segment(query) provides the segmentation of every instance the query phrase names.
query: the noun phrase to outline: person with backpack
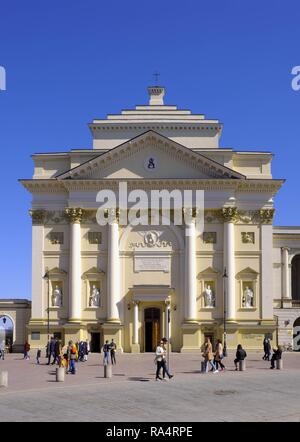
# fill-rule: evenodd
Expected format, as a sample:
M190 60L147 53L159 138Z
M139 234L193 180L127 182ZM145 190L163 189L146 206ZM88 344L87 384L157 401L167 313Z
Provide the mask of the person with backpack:
M110 349L109 341L107 340L106 340L104 345L103 346L102 351L103 349L103 365L105 365L109 363L109 359Z
M72 339L69 343L67 351L69 364L69 371L66 373L76 374L76 361L78 357L78 354L76 346L73 342Z

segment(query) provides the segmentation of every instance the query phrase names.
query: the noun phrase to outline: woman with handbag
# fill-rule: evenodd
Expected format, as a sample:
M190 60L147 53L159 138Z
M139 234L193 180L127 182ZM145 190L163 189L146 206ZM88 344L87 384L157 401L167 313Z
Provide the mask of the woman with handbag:
M223 357L224 359L223 350L223 346L221 340L217 340L215 351L214 361L216 366L216 370L220 364L221 370L222 372L225 368L224 364L222 362Z

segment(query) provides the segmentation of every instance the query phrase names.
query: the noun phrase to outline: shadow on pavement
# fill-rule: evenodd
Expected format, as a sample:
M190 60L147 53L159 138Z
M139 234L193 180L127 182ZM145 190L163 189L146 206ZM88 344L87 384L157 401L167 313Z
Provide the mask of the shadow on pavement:
M128 380L133 381L148 382L152 379L149 378L139 377L129 377Z

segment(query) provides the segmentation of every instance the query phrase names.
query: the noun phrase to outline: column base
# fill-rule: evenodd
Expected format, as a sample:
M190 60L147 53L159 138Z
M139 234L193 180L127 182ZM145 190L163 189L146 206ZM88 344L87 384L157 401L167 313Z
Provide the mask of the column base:
M282 308L292 308L292 299L290 298L283 298L282 301Z
M183 344L180 351L183 352L190 352L199 351L200 349L201 341L200 343L201 338L201 334L200 329L199 322L195 320L189 320L189 322L185 321L181 326L182 330L182 340Z
M138 344L132 344L131 347L131 353L140 353L140 345Z

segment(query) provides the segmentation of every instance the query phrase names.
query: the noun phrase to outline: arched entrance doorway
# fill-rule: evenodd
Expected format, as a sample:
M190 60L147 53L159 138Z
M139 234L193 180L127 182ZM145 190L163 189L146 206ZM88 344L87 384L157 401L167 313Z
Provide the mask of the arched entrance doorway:
M300 255L295 255L292 260L291 263L292 283L292 299L300 302Z
M14 325L11 318L6 315L4 315L0 317L0 340L1 344L4 340L5 346L9 348L9 351L11 351L13 342Z
M300 351L300 317L296 319L293 325L293 347L294 351Z
M154 352L160 338L160 319L161 313L159 308L146 308L144 311L145 333L145 352Z

